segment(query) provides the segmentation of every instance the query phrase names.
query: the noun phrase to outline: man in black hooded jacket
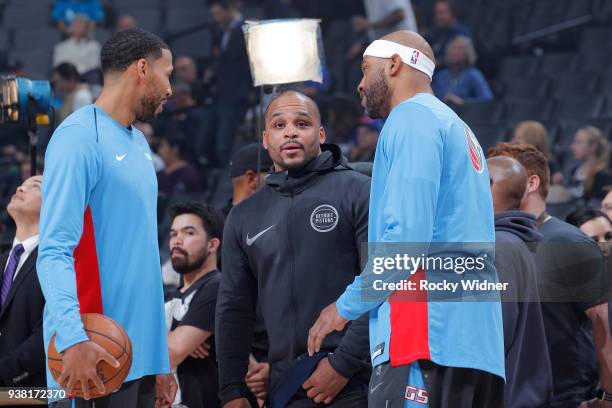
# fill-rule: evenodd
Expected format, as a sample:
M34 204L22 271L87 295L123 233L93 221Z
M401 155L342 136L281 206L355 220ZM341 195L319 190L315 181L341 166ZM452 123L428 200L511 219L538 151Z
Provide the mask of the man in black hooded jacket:
M337 146L324 144L325 136L317 106L309 97L289 90L272 100L265 114L264 146L274 162L275 172L266 178L266 186L231 210L226 223L222 250L223 270L217 306L216 329L221 395L225 407L248 407L245 379L253 330L255 304L259 302L269 339L269 361L271 365L269 403L270 407L313 407L320 403L335 407L368 407L363 385L368 383L370 372L367 316L363 316L342 332L337 332L327 338L322 347L323 352L309 358L307 354L308 331L323 308L337 298L360 271L360 244L367 242L367 225L370 183L369 178L350 169Z
M528 245L533 250L542 237L538 231L534 215L519 210L522 198L527 186L527 172L517 160L509 157L495 157L488 160L495 217L496 243L496 266L500 281L509 283L508 290L503 293L502 312L503 316L506 371L506 384L504 388L504 400L506 408L538 408L548 406L552 397L552 374L537 286L535 258Z

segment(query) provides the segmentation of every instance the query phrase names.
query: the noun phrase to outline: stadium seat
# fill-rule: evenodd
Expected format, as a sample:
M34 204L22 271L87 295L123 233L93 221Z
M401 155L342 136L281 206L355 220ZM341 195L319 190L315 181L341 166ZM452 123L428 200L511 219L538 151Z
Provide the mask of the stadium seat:
M550 85L550 81L545 78L518 78L516 79L508 80L504 84L504 96L512 98L521 98L536 97L538 98L547 96Z
M560 76L556 76L551 87L550 92L551 95L559 97L571 97L577 95L585 95L592 94L597 92L597 87L599 84L599 75L592 73L577 73L572 75Z
M579 56L579 61L578 70L582 72L604 72L609 71L610 64L612 61L612 54L609 52L602 52L593 50L589 50Z
M532 77L536 73L538 61L536 58L527 56L523 56L519 57L510 57L503 60L500 67L499 75L501 79L524 78Z
M174 55L189 55L193 57L210 57L212 50L212 37L210 31L202 30L195 33L184 36L171 41L170 46Z
M612 43L610 40L612 37L612 29L608 28L601 28L591 28L583 32L581 39L581 44L580 46L582 50L600 50L604 49L608 50L612 49Z
M16 29L14 35L14 49L18 50L33 49L39 49L52 50L57 43L61 41L62 37L60 32L55 28L40 27L42 28L30 29Z
M171 33L186 29L212 20L206 7L192 9L182 8L176 8L168 9L166 17L166 21L165 28L167 32Z
M142 6L138 7L122 7L118 8L119 15L126 14L134 17L137 21L140 27L155 33L159 33L161 25L161 13L159 9L151 8L144 8L147 6Z
M594 119L599 117L603 110L604 102L604 98L599 95L575 95L570 97L566 97L558 100L556 108L554 111L553 117L558 119L569 118L575 118Z
M506 102L505 115L505 119L508 124L513 127L520 121L533 120L544 122L548 120L553 110L553 102L547 98L542 99L528 98L514 99L508 99Z
M23 7L7 7L4 12L2 27L6 29L37 29L41 27L49 26L51 21L50 14L50 10L37 8Z
M507 130L504 126L486 125L477 125L473 126L470 126L470 128L473 132L482 148L485 155L486 156L489 148L493 147L499 142L507 140Z
M109 39L112 34L112 31L100 28L96 28L96 29L94 33L94 38L102 45Z
M559 53L557 54L553 54L545 55L539 58L539 73L546 76L550 76L557 75L561 73L575 72L579 62L575 53Z
M475 125L490 124L497 123L501 117L503 108L502 104L496 101L492 101L488 102L476 102L466 103L458 109L459 115L467 124L471 126Z
M12 52L11 56L17 60L23 62L28 77L32 79L48 79L48 75L51 69L51 58L52 50L27 50L17 50Z

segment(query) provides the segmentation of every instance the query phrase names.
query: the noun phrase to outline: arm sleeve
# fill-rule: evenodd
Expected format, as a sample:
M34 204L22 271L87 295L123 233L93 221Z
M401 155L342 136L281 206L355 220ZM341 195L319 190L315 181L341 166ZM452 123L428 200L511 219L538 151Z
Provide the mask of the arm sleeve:
M472 72L473 97L466 100L473 101L486 101L493 100L493 95L486 80L480 71L476 69L473 69Z
M217 303L216 320L216 338L217 356L219 367L219 382L221 399L224 404L234 399L246 397L249 392L245 382L245 378L247 371L249 354L253 338L257 293L257 283L249 265L248 258L242 247L239 235L235 226L236 208L229 214L224 231L224 239L222 245L222 258L223 266Z
M376 252L387 252L393 248L385 248L385 243L414 243L415 248L406 248L418 255L423 252L416 246L421 244L426 246L432 240L438 193L442 171L443 151L442 131L437 120L429 110L422 106L409 102L394 111L388 119L391 123L380 145L377 154L383 154L383 165L376 170L388 173L382 196L375 198L382 203L381 212L371 216L383 220L384 226L382 236L376 244ZM383 274L374 274L372 268L373 252L369 250L369 260L364 270L339 298L336 304L339 314L346 319L353 320L384 302L391 292L374 289L373 281L379 280L387 283L398 282L406 278L404 271L387 271Z
M46 300L46 307L54 323L57 336L55 344L58 351L62 352L74 344L88 340L82 326L77 295L73 253L82 235L85 211L99 176L101 166L95 140L84 134L87 130L77 124L59 129L53 136L46 153L42 189L42 202L40 220L40 240L37 264L37 272L41 287Z
M219 285L218 281L215 281L205 287L202 287L194 297L185 316L180 322L179 326L192 326L214 334L215 324L215 313L218 289L219 289Z
M352 378L356 372L363 368L364 364L369 365L369 358L370 354L369 345L369 329L368 314L363 314L360 318L350 324L339 345L334 352L329 358L330 363L335 370L346 378ZM364 183L359 192L353 206L353 223L355 230L354 239L357 252L361 252L364 245L367 244L368 236L368 221L370 186L369 180Z

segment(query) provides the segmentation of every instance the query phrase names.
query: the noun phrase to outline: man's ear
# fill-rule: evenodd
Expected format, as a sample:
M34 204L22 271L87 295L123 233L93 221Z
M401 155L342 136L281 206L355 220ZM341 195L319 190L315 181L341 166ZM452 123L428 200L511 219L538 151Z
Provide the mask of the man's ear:
M267 134L265 130L263 130L262 133L262 144L264 148L264 149L268 150L268 147Z
M527 192L530 193L534 192L539 190L540 185L540 181L539 176L535 175L532 175L528 177L527 184Z
M402 67L403 61L402 63L401 57L397 54L393 54L390 59L390 63L388 67L389 71L389 76L394 76L398 75Z
M322 144L326 142L326 135L325 130L323 126L320 126L319 133L319 140L320 144Z
M250 189L251 188L254 192L257 188L257 175L254 171L250 170L249 170L244 174Z
M141 58L136 62L136 66L137 74L140 79L143 79L146 75L149 68L150 68L147 60L143 58Z
M213 238L209 240L208 241L208 250L210 253L214 252L218 252L220 248L221 242L218 238Z

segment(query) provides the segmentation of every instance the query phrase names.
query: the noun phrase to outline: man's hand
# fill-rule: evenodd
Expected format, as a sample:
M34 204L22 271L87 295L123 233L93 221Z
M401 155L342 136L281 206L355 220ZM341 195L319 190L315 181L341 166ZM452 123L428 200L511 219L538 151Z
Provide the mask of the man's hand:
M337 310L335 302L334 302L323 309L318 319L309 331L308 344L308 350L309 356L315 355L313 353L319 352L323 341L328 334L334 331L342 331L348 322L349 321L340 316Z
M595 399L588 401L586 401L581 403L578 408L612 408L612 402L603 401Z
M170 408L174 401L178 388L174 374L162 374L156 376L156 387L155 408Z
M68 393L72 393L77 383L80 383L84 399L89 400L92 396L92 390L90 388L90 380L97 389L97 393L101 395L105 393L105 388L100 378L97 373L96 366L100 361L104 361L115 368L119 367L119 362L107 351L102 347L96 343L91 341L86 341L69 347L63 354L63 367L62 372L57 381Z
M348 382L348 379L342 376L331 366L327 357L326 357L321 360L313 373L303 385L303 387L307 392L307 396L312 399L316 403L330 404L340 391L345 387Z
M209 356L210 352L210 345L205 341L197 347L190 355L193 358L203 359Z
M240 399L236 399L232 400L224 405L224 408L251 408L250 404L246 398L238 398Z
M246 378L246 383L250 391L254 394L257 399L265 399L267 392L269 377L269 370L270 368L269 363L263 362L250 361L248 370Z

